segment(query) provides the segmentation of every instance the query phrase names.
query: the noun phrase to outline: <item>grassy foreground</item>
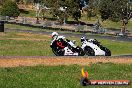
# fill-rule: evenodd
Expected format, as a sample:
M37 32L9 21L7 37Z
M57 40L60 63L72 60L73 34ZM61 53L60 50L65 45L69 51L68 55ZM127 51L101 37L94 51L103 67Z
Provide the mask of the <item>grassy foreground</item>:
M16 32L7 32L3 33L0 33L0 56L51 56L55 55L53 54L51 49L50 46L50 42L51 40L50 35L34 34L30 33ZM102 44L111 50L112 54L113 55L130 54L132 54L132 43L130 42L120 42L109 40L102 39L98 39ZM80 40L80 38L72 37L69 36L68 39L72 40L76 40L77 41L76 45L81 45Z
M71 65L69 66L43 66L27 67L23 67L5 68L0 68L0 87L3 88L84 88L80 85L81 71L82 66L76 65ZM132 78L132 65L118 64L107 63L105 64L101 64L97 63L99 64L92 64L88 66L84 66L85 70L89 72L89 78L94 80L101 79L112 79L110 80L118 79L122 79L131 80ZM130 86L89 86L85 88L132 88L132 85L128 85Z

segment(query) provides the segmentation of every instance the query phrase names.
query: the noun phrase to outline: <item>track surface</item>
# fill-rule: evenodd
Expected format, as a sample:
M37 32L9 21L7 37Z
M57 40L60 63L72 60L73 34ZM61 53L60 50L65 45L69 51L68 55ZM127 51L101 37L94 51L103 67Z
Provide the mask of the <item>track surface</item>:
M87 38L93 38L97 39L95 38L103 39L107 39L115 41L125 41L132 42L132 37L126 37L112 36L105 35L103 36L95 35L89 34L91 35L87 35ZM15 30L13 31L24 32L28 32L32 33L39 34L51 35L52 32L49 32L45 30L46 31L39 31L27 30L13 29L9 29L7 28L4 30L8 32L9 31ZM58 34L63 35L67 37L70 36L72 36L80 38L85 35L83 34L85 33L80 34L76 34L71 32L67 33L60 33Z
M11 56L1 56L0 59L0 67L11 67L26 66L30 66L43 65L50 66L65 65L71 65L76 64L84 66L82 65L88 65L94 63L107 63L109 62L119 64L132 64L132 56L122 56L124 57L119 56L105 57L97 57L99 56L95 57L57 57L53 56L55 57L51 57L35 56L15 56L17 57Z

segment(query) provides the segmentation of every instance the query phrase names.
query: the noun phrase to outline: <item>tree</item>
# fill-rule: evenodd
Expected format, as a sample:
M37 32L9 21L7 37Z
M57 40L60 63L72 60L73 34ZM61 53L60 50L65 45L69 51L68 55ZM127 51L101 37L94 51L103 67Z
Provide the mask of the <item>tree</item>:
M0 0L0 6L4 4L6 0Z
M131 12L132 12L131 8L132 4L128 2L130 1L127 0L100 0L99 7L99 11L102 19L104 20L109 19L115 22L121 21L122 23L122 32L125 33L126 27L126 26L128 23L128 21L131 17Z
M52 15L57 17L61 19L62 19L63 22L63 19L67 18L71 16L72 17L76 20L78 21L78 20L81 16L79 2L81 0L50 0L46 1L48 0L43 0L43 2L48 8L49 6Z
M87 12L87 19L88 17L90 21L91 17L97 16L96 15L96 8L97 10L95 3L94 4L95 0L88 0L87 4L88 2L88 4L81 9L86 12Z
M16 3L12 1L9 0L5 2L3 6L1 11L1 15L4 16L14 17L18 17L20 13L19 9Z

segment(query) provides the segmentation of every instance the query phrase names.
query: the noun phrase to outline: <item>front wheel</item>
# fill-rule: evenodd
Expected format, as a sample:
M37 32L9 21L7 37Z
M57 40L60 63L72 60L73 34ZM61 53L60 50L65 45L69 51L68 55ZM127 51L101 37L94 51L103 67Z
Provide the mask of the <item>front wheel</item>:
M95 56L95 54L94 50L90 47L86 46L84 50L85 54L89 56Z
M104 47L101 47L102 50L105 51L105 56L111 56L111 52L108 48Z

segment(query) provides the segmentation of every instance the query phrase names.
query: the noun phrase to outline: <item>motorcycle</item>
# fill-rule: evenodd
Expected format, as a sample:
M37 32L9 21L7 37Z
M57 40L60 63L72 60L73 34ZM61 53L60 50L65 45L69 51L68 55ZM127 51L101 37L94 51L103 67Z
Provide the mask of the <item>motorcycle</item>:
M81 48L84 50L85 54L85 55L92 56L111 56L111 51L107 48L100 44L102 43L99 42L95 39L86 39L86 37L82 37L81 40L81 44L82 42Z
M53 41L50 47L52 48L53 53L57 56L84 56L85 54L82 48L78 46L75 46L75 42L69 41L71 40L66 39L66 41L63 40L63 39L60 39Z

